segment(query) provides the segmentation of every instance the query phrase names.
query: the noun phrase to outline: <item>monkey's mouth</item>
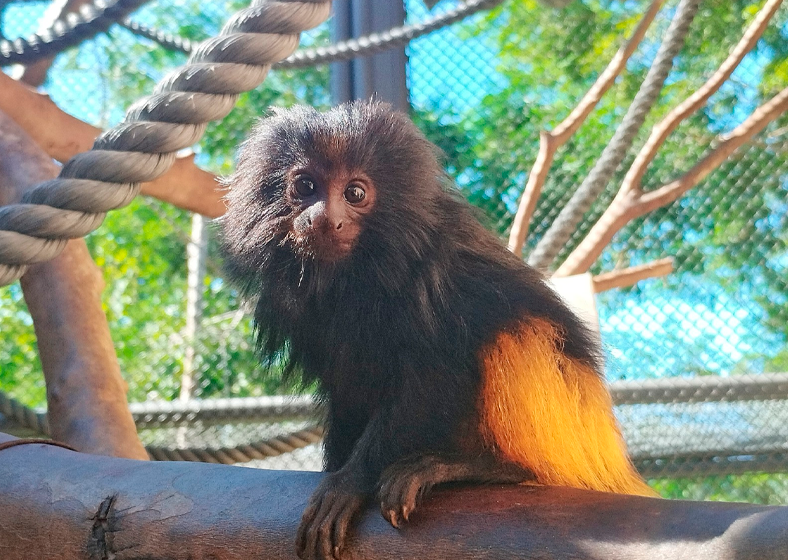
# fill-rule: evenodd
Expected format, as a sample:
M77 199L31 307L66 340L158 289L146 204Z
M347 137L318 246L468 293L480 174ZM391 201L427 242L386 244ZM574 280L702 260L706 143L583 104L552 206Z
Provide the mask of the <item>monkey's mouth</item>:
M354 240L343 239L330 233L324 233L310 232L301 234L294 233L290 236L293 247L296 253L303 258L324 262L332 263L346 259L351 253L355 245Z

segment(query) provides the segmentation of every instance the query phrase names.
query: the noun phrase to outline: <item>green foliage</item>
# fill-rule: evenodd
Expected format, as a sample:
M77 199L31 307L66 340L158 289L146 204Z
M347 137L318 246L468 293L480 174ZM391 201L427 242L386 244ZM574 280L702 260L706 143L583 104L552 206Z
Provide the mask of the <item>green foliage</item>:
M722 475L710 477L704 477L664 479L653 479L648 482L663 498L684 500L741 501L766 505L784 505L788 500L788 475L783 473L747 473L738 475Z
M31 319L24 304L20 286L16 284L0 291L0 329L3 335L3 342L0 346L0 388L19 400L29 403L42 404L45 398L45 390L35 336Z

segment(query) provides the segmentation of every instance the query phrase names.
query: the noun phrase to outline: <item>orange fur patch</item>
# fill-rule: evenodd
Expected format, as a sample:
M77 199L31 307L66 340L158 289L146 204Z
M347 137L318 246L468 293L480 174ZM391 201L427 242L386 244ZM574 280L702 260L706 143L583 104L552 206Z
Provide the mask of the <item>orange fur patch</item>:
M611 399L604 383L592 368L568 357L560 351L562 339L559 331L546 320L533 320L528 324L523 324L517 333L501 333L496 340L482 351L483 384L482 395L482 431L489 443L494 444L507 459L529 469L540 483L630 494L654 496L654 492L643 481L632 466L613 413Z

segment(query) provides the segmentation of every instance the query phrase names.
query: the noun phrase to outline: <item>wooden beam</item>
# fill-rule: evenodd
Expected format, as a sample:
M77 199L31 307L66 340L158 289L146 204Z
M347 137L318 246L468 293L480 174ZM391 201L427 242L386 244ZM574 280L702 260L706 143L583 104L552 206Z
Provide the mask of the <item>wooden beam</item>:
M64 163L78 153L89 150L101 130L70 115L58 108L50 98L0 72L0 109L18 124L50 157ZM193 154L179 155L171 169L153 181L142 184L141 194L153 197L181 208L213 218L224 214L226 208L222 199L225 191L219 184L215 175L195 166Z

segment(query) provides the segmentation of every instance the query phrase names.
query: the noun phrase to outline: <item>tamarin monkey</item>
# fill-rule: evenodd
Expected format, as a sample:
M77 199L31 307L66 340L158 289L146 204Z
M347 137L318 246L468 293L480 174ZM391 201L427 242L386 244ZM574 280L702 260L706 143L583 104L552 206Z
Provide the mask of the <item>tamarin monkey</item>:
M223 250L229 275L246 296L254 298L258 346L266 363L283 363L286 372L299 374L305 384L315 384L326 409L325 466L327 473L306 507L295 545L301 559L341 558L353 522L372 500L379 502L383 516L397 528L409 519L421 498L433 485L452 481L529 482L632 494L654 495L631 465L612 411L611 400L603 379L599 346L580 321L547 285L540 274L510 252L477 221L471 208L449 184L436 149L406 116L379 102L353 102L322 113L309 108L276 109L260 123L242 146L235 173L228 179L227 212L221 222Z

